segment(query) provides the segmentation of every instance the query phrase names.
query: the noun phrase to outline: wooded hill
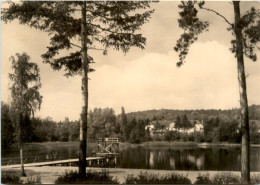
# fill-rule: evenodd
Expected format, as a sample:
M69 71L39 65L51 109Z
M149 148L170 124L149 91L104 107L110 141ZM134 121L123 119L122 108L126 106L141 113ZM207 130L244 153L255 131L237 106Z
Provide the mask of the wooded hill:
M134 118L139 119L146 120L144 119L155 120L161 120L176 121L177 116L183 116L185 113L189 119L192 120L203 120L205 121L215 117L218 117L223 120L227 121L237 119L239 118L239 110L238 108L234 108L232 109L225 110L219 109L208 109L188 110L174 110L170 109L152 110L142 111L127 113L127 117L129 118L136 117ZM249 116L250 120L260 120L260 105L256 105L252 104L254 105L249 106Z

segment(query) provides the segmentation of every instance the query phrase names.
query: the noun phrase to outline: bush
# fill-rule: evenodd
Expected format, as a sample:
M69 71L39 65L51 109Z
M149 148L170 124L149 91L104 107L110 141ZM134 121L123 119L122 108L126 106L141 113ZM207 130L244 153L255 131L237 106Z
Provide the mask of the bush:
M196 179L196 180L194 184L212 184L212 182L209 176L209 174L199 174L198 178L197 176Z
M213 179L212 180L213 183L220 184L239 184L240 182L240 177L237 175L233 174L230 172L224 172L214 175Z
M253 174L252 176L251 174L251 184L260 184L260 174L256 175L257 174Z
M233 174L230 172L223 172L218 174L217 174L212 177L214 178L210 178L209 175L210 174L199 174L199 175L196 179L195 183L193 184L242 184L240 177L240 176ZM258 174L253 174L255 175L251 175L251 184L260 184L260 175Z
M79 177L79 176L78 172L74 171L66 172L64 175L59 177L55 182L55 184L94 184L119 184L117 177L115 180L112 176L110 176L108 171L106 170L102 170L102 172L100 172L89 170L86 174L86 175L83 179Z
M20 184L21 182L18 176L16 175L2 175L1 179L1 183L4 184Z
M184 133L182 133L181 136L181 141L185 141L184 142L188 141L188 134Z
M177 131L169 131L167 132L166 132L164 136L164 140L169 141L179 141L181 137L181 133Z
M31 177L33 176L22 178L25 180L21 180L18 175L2 175L1 182L3 184L40 184L41 182L41 180L39 176L35 177Z
M128 184L191 184L191 183L190 179L186 176L174 173L163 175L160 176L159 174L150 174L146 172L140 172L140 174L136 177L133 176L135 175L128 175L125 180L125 183Z
M190 134L192 135L188 135L188 141L194 141L195 139L194 135Z
M21 183L23 184L40 184L41 182L41 178L38 176L34 177L29 177L25 179L26 180Z

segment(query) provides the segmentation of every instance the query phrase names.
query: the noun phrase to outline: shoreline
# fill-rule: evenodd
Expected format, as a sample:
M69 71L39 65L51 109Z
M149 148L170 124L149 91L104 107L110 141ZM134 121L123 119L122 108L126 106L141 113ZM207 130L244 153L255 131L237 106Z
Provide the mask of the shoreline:
M166 141L147 141L142 143L136 144L125 142L120 142L119 144L120 148L129 147L135 147L142 146L146 147L153 146L181 146L186 147L184 146L190 147L194 146L195 147L210 147L217 146L238 147L242 144L236 143L225 143L227 142L219 143L202 143L190 142L174 141L170 142ZM63 142L59 141L55 141L53 142L39 142L25 143L24 146L24 151L44 150L53 147L78 147L78 141ZM19 152L19 147L15 145L10 148L6 150L3 149L1 150L7 153L10 152ZM95 147L97 143L87 143L87 147L91 147L89 148ZM250 147L260 147L260 144L251 144Z
M132 174L136 177L140 172L144 172L163 175L171 173L175 173L185 175L194 183L196 179L196 177L200 174L209 174L210 176L223 172L230 172L236 175L240 176L241 172L239 171L203 171L205 170L197 171L191 171L169 170L165 170L145 169L141 169L119 168L101 168L87 167L87 170L93 170L97 171L108 170L110 175L119 180L120 184L124 183L126 178L128 174ZM77 171L79 167L63 167L51 166L47 166L45 167L29 167L25 168L25 171L27 175L27 177L23 177L20 179L25 180L26 180L26 178L36 177L40 177L41 179L41 183L44 184L53 184L58 177L69 171ZM20 172L20 168L10 168L8 169L3 169L1 170L2 174L19 174ZM251 175L260 175L260 172L251 172Z
M239 143L228 143L224 142L216 143L203 143L189 142L175 141L171 142L165 141L149 141L138 144L128 143L119 143L122 144L124 146L203 146L232 146L241 146L241 144ZM260 144L251 144L250 147L260 147Z

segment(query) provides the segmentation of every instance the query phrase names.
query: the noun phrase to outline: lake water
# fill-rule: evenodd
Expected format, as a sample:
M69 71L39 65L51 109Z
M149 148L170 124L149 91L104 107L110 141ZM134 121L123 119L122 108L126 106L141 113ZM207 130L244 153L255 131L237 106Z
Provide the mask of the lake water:
M117 167L122 168L151 169L183 170L203 170L240 171L240 146L210 146L206 147L188 146L132 146L130 147L120 147L120 154L118 157ZM34 151L34 150L25 151L24 154L27 163L35 161L45 161L65 159L74 158L78 158L78 145L74 146L60 146L48 147L47 149ZM260 147L251 147L251 171L260 171ZM2 152L2 165L6 165L7 163L18 164L19 162L19 152ZM88 153L89 153L95 150L95 145L89 146Z

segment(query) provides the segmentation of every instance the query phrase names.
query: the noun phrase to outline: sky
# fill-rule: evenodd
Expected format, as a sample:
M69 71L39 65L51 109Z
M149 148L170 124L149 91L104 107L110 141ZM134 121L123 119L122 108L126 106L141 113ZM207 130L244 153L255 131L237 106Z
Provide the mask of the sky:
M90 51L96 63L91 66L97 71L90 74L89 89L89 109L97 108L112 107L117 115L123 106L126 112L130 112L154 109L228 109L239 107L239 97L236 59L229 49L232 36L227 30L228 25L221 18L210 12L202 11L198 14L202 19L210 22L209 32L203 33L195 44L191 47L185 63L181 68L177 68L178 55L173 48L182 31L178 26L178 2L164 1L151 5L156 10L149 22L145 24L140 32L147 40L145 51L134 47L126 54L112 49L108 49L108 55L104 56L101 51ZM48 116L57 121L64 120L66 116L71 120L79 120L82 102L81 85L81 76L67 78L64 71L54 71L49 65L42 62L41 54L45 53L46 48L49 44L48 34L20 24L16 21L6 24L1 21L1 100L7 103L11 102L8 73L12 72L9 58L16 53L26 52L31 57L31 61L37 63L40 69L42 87L40 92L43 97L41 109L35 115L44 118ZM245 57L245 68L247 76L247 89L249 105L254 104L260 104L259 92L260 88L260 61L253 62ZM214 9L224 15L229 21L233 23L233 6L231 2L206 2L206 7ZM260 9L260 2L241 2L241 15L252 6ZM260 58L260 51L256 52Z

